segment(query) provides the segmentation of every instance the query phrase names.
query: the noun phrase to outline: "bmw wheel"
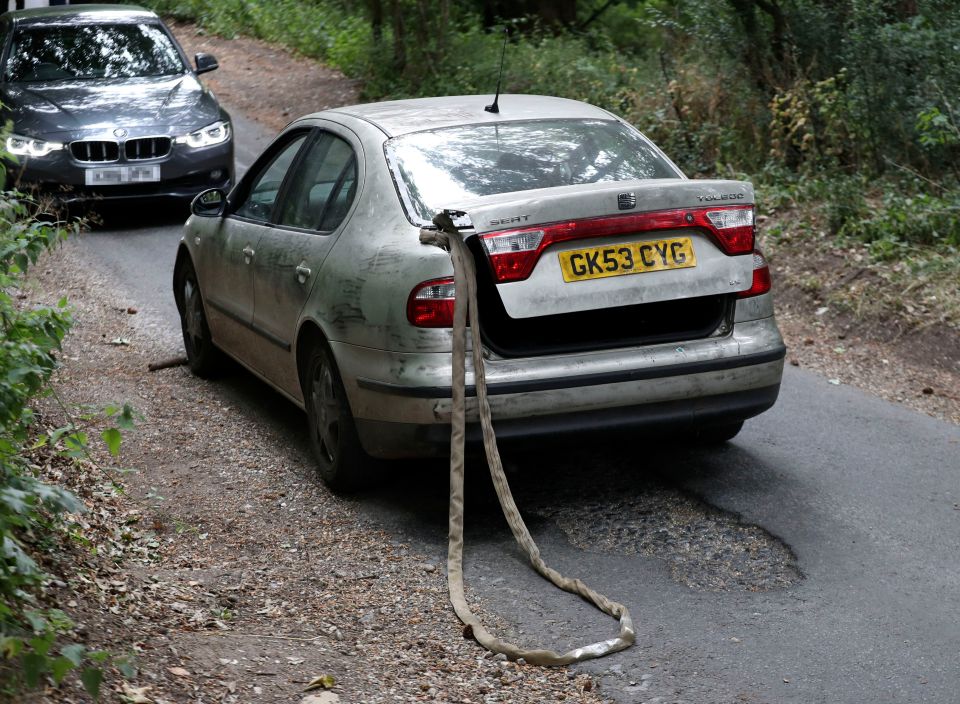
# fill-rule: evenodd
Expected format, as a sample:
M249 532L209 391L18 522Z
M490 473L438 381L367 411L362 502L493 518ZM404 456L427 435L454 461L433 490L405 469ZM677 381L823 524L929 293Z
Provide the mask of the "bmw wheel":
M213 343L205 315L202 295L192 263L186 261L179 271L177 288L184 345L189 367L194 374L201 377L209 377L222 367L222 353Z
M324 344L317 344L308 357L305 390L305 401L310 439L320 476L331 489L338 492L349 492L359 490L369 482L371 459L362 449L343 385L329 349Z

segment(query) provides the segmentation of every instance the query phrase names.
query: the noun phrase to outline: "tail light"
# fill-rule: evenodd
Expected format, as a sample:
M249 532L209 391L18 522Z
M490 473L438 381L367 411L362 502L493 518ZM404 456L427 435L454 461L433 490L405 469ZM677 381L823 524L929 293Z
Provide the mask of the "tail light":
M756 249L753 253L753 270L752 285L748 290L742 291L737 294L738 298L746 298L760 295L770 292L772 285L770 271L767 261L761 252Z
M416 327L427 328L448 328L453 326L455 291L453 278L442 278L428 281L418 284L411 292L407 302L407 316L410 323Z
M669 210L560 222L536 227L489 233L480 237L487 253L497 282L502 283L524 280L528 278L545 248L559 242L585 238L686 228L698 228L706 232L725 254L732 256L748 254L754 250L754 209L752 204Z

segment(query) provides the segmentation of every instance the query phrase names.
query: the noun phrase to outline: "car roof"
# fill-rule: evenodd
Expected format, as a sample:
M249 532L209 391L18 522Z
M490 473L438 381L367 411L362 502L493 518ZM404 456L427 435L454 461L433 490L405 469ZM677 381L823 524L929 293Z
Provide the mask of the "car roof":
M138 6L128 5L100 5L51 6L6 12L6 17L10 18L17 25L68 24L154 20L159 18L154 12Z
M413 132L462 125L549 119L614 119L609 112L583 102L550 96L507 94L500 95L498 103L499 113L488 112L484 108L493 102L493 95L485 95L437 97L381 102L335 108L316 115L318 117L331 113L347 114L373 124L389 136L396 136Z

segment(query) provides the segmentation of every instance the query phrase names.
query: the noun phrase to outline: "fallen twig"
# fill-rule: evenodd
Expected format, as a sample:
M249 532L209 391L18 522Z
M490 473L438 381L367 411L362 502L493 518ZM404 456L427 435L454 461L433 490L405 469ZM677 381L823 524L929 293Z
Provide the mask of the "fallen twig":
M153 362L148 365L148 370L152 372L164 369L183 365L187 364L188 360L185 356L181 356L177 357L171 358L157 362Z

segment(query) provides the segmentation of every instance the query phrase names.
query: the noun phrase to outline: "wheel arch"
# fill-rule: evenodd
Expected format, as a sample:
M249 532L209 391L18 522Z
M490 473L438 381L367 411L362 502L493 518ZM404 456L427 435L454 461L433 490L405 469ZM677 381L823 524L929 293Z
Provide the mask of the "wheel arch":
M301 323L297 333L295 345L295 360L301 395L306 404L306 367L310 350L317 344L323 344L330 353L331 358L336 365L338 363L329 344L329 339L319 323L312 319L305 319Z
M349 396L344 387L338 365L328 338L318 321L311 319L301 321L295 345L297 372L307 417L310 439L320 475L328 486L337 493L350 493L361 489L370 482L374 469L362 439L358 436ZM325 412L317 416L317 405L308 396L309 374L313 373L312 360L318 357L326 358L327 369L331 377L333 393L327 400L334 401L339 409L335 422L337 439L332 454L328 434L318 430L317 422L327 423L328 416ZM320 353L315 356L310 352L319 348ZM320 406L327 406L326 402L321 399ZM327 397L321 392L320 397Z

